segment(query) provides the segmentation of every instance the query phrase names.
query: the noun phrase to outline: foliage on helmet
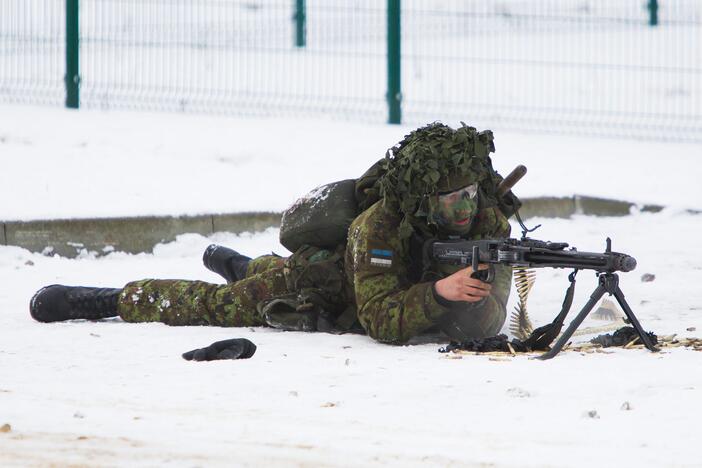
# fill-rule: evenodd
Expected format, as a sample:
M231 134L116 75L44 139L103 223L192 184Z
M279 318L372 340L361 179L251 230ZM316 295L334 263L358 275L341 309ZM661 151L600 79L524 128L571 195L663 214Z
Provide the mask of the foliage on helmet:
M405 239L412 234L412 221L423 220L423 224L433 224L432 217L428 215L437 209L437 194L458 189L473 183L480 183L492 177L492 169L489 154L494 151L492 132L488 131L480 132L464 124L456 130L439 122L434 122L411 132L399 143L387 151L383 166L384 173L378 182L380 192L385 204L396 207L403 216L400 228L400 236Z

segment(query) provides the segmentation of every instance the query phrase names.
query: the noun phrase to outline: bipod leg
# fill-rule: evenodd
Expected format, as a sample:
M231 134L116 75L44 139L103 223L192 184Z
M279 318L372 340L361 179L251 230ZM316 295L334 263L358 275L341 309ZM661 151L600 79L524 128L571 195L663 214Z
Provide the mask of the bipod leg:
M659 349L654 346L645 330L644 330L636 317L626 301L623 292L617 285L613 292L613 294L625 313L629 321L633 326L646 348L653 352L659 351Z
M557 341L549 351L537 357L537 359L546 360L550 359L556 356L566 344L576 330L598 302L607 291L604 282L601 279L599 285L592 294L589 300L576 317L572 321Z

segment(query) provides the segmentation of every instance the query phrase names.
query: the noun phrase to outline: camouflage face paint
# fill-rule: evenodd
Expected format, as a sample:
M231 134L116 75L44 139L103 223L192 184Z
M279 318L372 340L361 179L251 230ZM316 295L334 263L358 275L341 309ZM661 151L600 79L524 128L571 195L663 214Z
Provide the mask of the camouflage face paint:
M442 231L451 234L461 235L469 232L478 209L477 196L477 184L472 184L455 191L438 195L438 208L435 217L435 221Z

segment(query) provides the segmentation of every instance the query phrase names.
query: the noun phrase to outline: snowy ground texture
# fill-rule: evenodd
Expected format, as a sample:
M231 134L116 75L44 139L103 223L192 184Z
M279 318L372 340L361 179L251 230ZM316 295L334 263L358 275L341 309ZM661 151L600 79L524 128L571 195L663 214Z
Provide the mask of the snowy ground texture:
M0 106L0 199L0 221L63 218L226 213L245 211L281 211L316 186L332 181L358 177L413 128L405 126L368 125L308 120L243 119L184 115L93 111L14 106ZM515 191L522 197L588 195L681 208L702 209L702 187L699 183L701 145L626 141L498 132L495 136L497 150L492 163L504 176L518 164L525 164L530 171ZM446 121L454 127L461 123Z
M218 235L212 239L186 234L173 243L156 247L153 254L132 255L116 253L97 259L72 260L45 257L14 247L0 247L0 331L0 423L13 426L10 433L0 433L0 465L5 466L85 465L90 466L516 466L700 466L697 425L702 412L702 354L681 348L654 354L644 350L617 350L605 355L566 352L546 363L523 356L502 358L468 355L455 359L437 352L438 342L399 347L379 344L364 336L292 333L256 328L169 327L161 324L128 324L118 321L40 324L28 318L27 299L42 285L56 283L118 286L136 277L177 277L218 281L200 263L200 254L209 241L221 242L254 254L264 253L277 244L277 230L257 236ZM639 269L622 277L622 288L645 328L664 334L697 335L686 328L702 330L701 251L665 243L673 232L688 239L702 232L702 217L663 212L622 218L579 217L573 220L543 220L542 237L569 241L583 249L600 250L604 234L615 235L615 247L638 257ZM539 325L551 320L559 308L567 282L564 272L541 271L529 302L532 318ZM259 346L251 360L192 363L179 358L182 352L231 337L247 337ZM584 303L595 284L594 275L580 273L574 310ZM640 282L643 272L656 274L655 282Z
M209 242L223 243L252 255L279 251L276 229L261 234L236 236L220 233L209 238L188 234L147 254L132 255L117 252L98 258L88 255L76 260L34 254L14 246L0 247L0 453L0 466L551 466L701 466L698 428L702 410L702 354L681 347L654 354L638 349L588 355L569 351L546 363L528 358L438 354L439 341L399 347L379 344L366 337L282 332L260 328L168 327L161 324L125 324L119 320L42 324L30 320L27 301L39 287L53 283L119 287L133 278L158 277L219 280L201 265L201 253ZM0 219L17 219L280 209L317 184L358 175L408 129L289 121L260 121L114 113L108 114L8 107L0 109L0 190L4 199ZM702 232L702 216L686 213L685 208L700 208L698 146L497 134L496 166L504 173L521 161L531 169L517 193L524 196L588 194L669 205L662 213L636 213L624 218L575 217L570 220L529 220L544 223L534 237L569 242L583 251L602 251L606 235L613 237L613 248L638 258L638 270L621 276L621 287L645 328L664 335L699 336L702 325L702 251L694 244ZM566 271L540 270L528 306L535 324L547 323L558 312L567 283ZM259 348L251 360L193 363L181 359L180 353L229 337L249 337ZM573 315L595 286L594 274L580 273ZM656 275L654 282L641 282L644 272ZM585 326L603 324L589 319ZM315 169L300 168L297 160Z

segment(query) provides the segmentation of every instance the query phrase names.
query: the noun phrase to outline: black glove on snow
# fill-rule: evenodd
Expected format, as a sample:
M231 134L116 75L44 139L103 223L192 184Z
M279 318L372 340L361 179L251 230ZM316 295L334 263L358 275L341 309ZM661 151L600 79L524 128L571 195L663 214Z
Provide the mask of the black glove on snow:
M242 338L235 338L216 342L206 347L188 351L181 356L187 360L202 361L206 361L226 359L246 359L252 357L256 350L256 345L248 339Z

